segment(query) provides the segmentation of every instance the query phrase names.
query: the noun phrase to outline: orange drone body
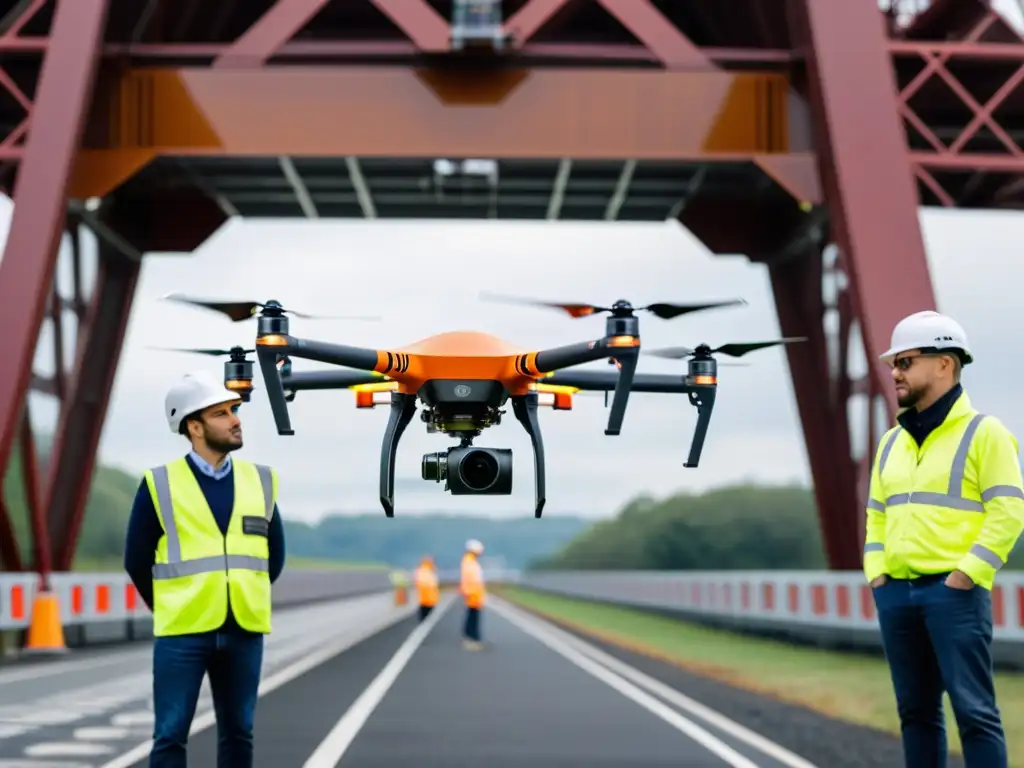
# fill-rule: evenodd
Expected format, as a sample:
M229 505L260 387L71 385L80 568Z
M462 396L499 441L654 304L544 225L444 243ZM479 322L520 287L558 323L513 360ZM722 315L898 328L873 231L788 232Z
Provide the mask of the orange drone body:
M399 393L415 394L426 381L434 379L493 380L501 382L512 396L525 394L538 377L544 376L536 367L536 353L516 347L497 337L486 333L473 331L452 331L431 336L399 349L378 351L378 362L374 370L396 381Z

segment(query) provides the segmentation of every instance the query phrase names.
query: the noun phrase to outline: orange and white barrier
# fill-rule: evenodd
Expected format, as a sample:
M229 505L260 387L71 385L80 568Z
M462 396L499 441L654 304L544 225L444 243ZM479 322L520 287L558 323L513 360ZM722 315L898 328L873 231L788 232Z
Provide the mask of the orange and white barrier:
M104 573L56 573L51 576L51 590L57 598L61 626L110 621L117 621L148 616L149 612L127 575ZM26 629L31 625L32 611L39 586L38 575L31 573L0 573L0 629Z
M151 613L127 575L123 573L62 573L51 574L49 594L41 592L38 574L32 573L0 573L0 631L24 631L23 650L33 652L59 652L71 647L151 637ZM387 571L378 569L324 570L286 570L272 588L275 608L391 590Z
M758 630L780 630L793 637L860 644L877 645L879 641L877 617L872 593L860 571L791 571L654 572L646 571L586 572L552 571L522 573L517 582L522 586L555 594L707 618L711 623ZM1000 659L1024 664L1024 573L1011 571L999 574L992 595L994 635Z

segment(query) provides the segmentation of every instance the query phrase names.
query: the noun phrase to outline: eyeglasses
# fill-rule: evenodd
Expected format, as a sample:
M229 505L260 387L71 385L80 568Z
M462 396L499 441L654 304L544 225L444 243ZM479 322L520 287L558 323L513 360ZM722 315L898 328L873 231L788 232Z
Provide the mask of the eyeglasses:
M901 357L894 360L892 367L904 372L910 369L913 365L916 359L938 357L942 355L935 353L920 353L920 354Z

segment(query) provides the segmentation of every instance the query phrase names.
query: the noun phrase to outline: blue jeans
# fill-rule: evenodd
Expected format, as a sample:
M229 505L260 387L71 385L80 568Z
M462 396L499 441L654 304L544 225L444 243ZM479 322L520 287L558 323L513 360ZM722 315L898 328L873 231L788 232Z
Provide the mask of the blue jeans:
M475 608L467 608L466 611L463 632L465 638L474 641L479 642L481 638L480 629L480 610Z
M217 768L250 768L253 764L253 727L262 663L264 635L244 633L237 631L205 634L155 638L153 664L154 678L153 687L155 716L154 741L149 760L149 768L187 768L186 746L204 676L208 673L218 728Z
M889 664L901 727L905 768L941 768L947 765L947 747L942 692L948 692L960 735L967 768L1006 768L1008 761L1006 743L995 696L991 650L993 631L990 591L981 587L961 591L943 584L947 573L908 580L890 580L873 590L886 658Z

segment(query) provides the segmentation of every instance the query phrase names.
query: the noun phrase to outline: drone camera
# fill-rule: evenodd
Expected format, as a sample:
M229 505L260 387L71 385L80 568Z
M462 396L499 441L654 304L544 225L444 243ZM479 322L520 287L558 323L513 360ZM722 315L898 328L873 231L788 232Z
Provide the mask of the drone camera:
M512 449L500 449L469 446L450 448L447 452L438 452L426 454L422 457L421 472L423 480L438 482L445 480L445 489L453 495L509 495L512 491Z

